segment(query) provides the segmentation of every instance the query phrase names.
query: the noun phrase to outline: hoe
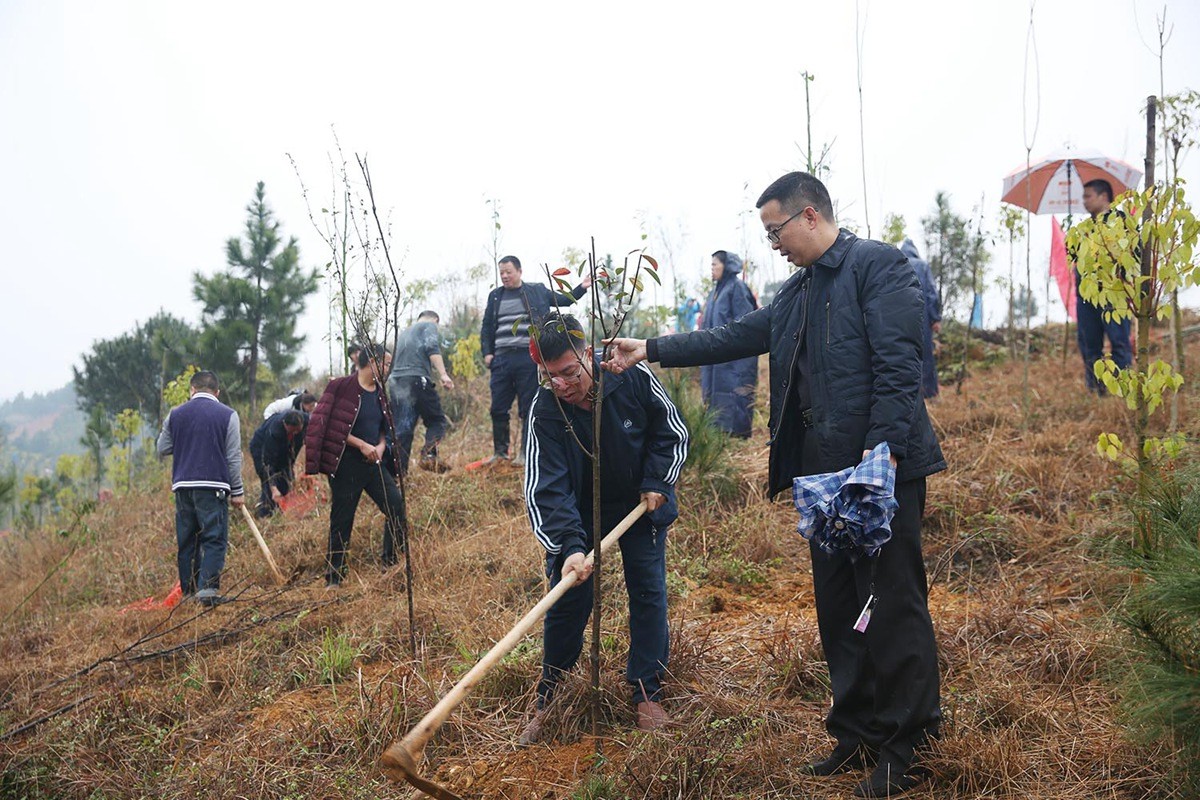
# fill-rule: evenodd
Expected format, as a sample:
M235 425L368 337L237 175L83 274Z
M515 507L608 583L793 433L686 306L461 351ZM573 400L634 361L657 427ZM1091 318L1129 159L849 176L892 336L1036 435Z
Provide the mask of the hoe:
M486 674L508 653L512 650L563 594L576 584L576 574L572 574L561 581L548 593L448 692L402 740L391 745L381 757L381 767L387 776L397 782L404 781L437 800L463 800L458 795L420 775L417 768L429 739L438 731L453 711ZM605 553L645 512L647 505L643 501L621 521L600 543L601 553ZM595 551L587 555L587 563L593 563Z

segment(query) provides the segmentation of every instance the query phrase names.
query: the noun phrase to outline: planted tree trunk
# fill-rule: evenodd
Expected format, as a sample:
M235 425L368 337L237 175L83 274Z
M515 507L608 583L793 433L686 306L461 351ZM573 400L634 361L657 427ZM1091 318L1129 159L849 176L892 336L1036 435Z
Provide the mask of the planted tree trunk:
M1185 369L1185 351L1183 339L1182 312L1180 306L1178 289L1174 289L1171 294L1172 310L1172 325L1174 340L1175 369L1182 375ZM1180 392L1173 392L1171 400L1169 430L1173 433L1178 430L1180 413Z
M597 755L601 755L602 747L599 731L601 703L600 699L600 660L602 625L602 549L596 546L593 579L593 610L591 652L591 699L592 713L591 730ZM593 404L592 434L593 440L593 467L592 484L593 496L592 525L594 533L603 530L601 516L601 437L601 416L604 376L601 370L596 383L596 398ZM593 349L596 338L593 325Z
M1144 234L1141 253L1141 281L1135 317L1138 325L1136 358L1138 368L1144 372L1149 364L1149 337L1153 316L1153 303L1152 282L1154 270L1154 239L1151 225L1153 216L1152 209L1149 203L1143 210L1142 223ZM1148 495L1151 464L1145 448L1149 418L1149 404L1143 392L1137 391L1135 395L1135 430L1136 436L1139 496L1145 500ZM1148 191L1154 184L1156 109L1156 97L1150 96L1147 100L1147 124L1145 166L1145 186ZM1143 511L1139 516L1134 545L1135 549L1145 553L1153 549L1153 531Z
M1014 255L1013 251L1014 243L1014 237L1010 229L1010 258L1009 281L1008 316L1008 344L1011 358L1015 361L1017 353L1015 325L1015 296L1014 273Z

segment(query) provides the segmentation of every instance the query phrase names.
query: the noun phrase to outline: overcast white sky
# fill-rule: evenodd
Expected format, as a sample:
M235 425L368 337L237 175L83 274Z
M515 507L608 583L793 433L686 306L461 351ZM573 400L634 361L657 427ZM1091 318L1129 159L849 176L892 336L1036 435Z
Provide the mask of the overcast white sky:
M1029 8L1025 2L861 1L867 200L860 167L854 2L729 4L613 2L584 6L568 3L63 2L0 0L0 398L62 386L93 340L117 336L161 309L197 322L191 274L224 268L223 242L240 233L256 181L265 180L269 202L311 267L325 264L324 245L311 228L288 152L319 199L328 195L332 124L347 153L368 153L379 201L391 214L395 246L409 277L444 276L490 258L490 197L501 201L501 250L521 256L529 279L538 265L595 236L599 251L621 253L639 245L642 219L682 240L673 266L695 284L716 248L744 251L781 277L785 266L769 253L752 208L759 192L778 175L802 166L805 115L802 70L816 74L811 90L814 144L832 143L830 190L844 217L878 235L886 212L902 213L923 253L919 221L944 189L964 216L983 198L986 222L994 229L1002 177L1025 160L1022 96ZM1165 4L1132 0L1039 0L1034 15L1042 100L1033 156L1069 145L1142 164L1144 98L1159 91L1155 22ZM1200 87L1200 2L1165 3L1174 34L1165 54L1166 92ZM325 367L325 302L315 297L304 320L310 335L302 360ZM1050 221L1034 218L1034 284L1041 286ZM999 324L1004 311L996 300L985 310L989 324ZM999 247L993 271L1007 271L1007 247ZM1198 187L1199 155L1183 171ZM1030 124L1038 82L1030 72Z

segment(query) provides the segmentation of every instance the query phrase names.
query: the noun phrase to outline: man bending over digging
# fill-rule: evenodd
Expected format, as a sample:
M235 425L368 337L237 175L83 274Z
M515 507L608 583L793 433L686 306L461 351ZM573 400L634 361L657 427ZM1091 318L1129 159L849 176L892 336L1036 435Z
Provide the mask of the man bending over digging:
M592 414L599 363L592 350L569 332L583 333L580 324L573 316L551 314L541 327L539 340L542 368L549 385L539 389L532 403L527 428L524 490L532 529L547 553L547 574L553 586L573 571L581 580L550 609L544 620L543 674L537 689L537 712L517 740L523 746L540 741L547 707L561 674L574 667L582 650L583 636L592 608L593 582L585 554L641 501L647 501L647 511L619 541L630 608L630 647L626 669L639 730L654 730L670 721L661 702L661 680L668 662L667 590L665 576L665 543L668 527L677 517L674 487L688 452L688 431L680 414L657 379L646 365L606 378L602 405L601 480L601 518L604 531L593 531L592 462L585 450L592 450Z

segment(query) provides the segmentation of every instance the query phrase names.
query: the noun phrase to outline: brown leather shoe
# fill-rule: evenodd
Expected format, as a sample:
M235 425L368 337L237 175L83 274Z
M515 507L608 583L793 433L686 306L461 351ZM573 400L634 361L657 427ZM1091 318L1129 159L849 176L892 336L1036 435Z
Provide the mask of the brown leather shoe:
M670 723L671 719L661 704L653 701L643 701L636 704L636 718L638 730L651 731L661 728Z
M538 710L522 731L517 740L517 746L522 747L527 747L537 743L541 740L547 712L544 710Z

